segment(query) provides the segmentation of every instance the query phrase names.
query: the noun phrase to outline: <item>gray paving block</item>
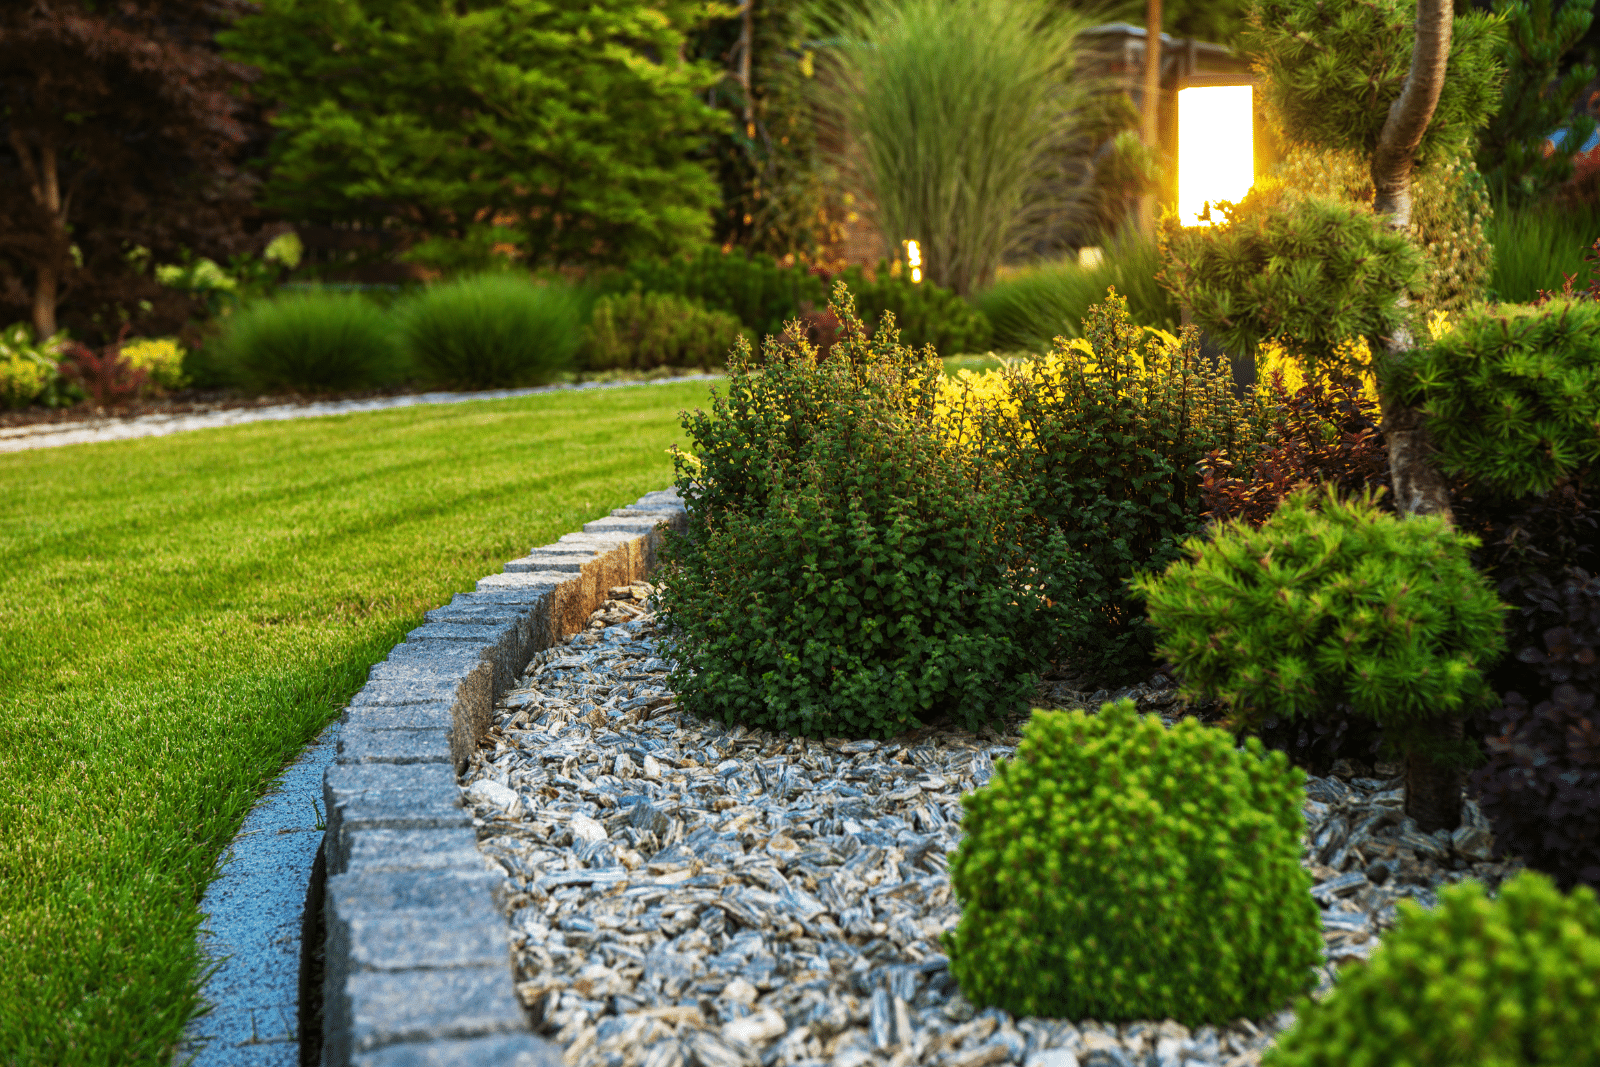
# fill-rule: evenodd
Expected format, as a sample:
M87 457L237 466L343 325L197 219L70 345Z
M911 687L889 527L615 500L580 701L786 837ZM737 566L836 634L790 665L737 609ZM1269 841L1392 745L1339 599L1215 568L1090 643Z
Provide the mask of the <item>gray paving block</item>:
M331 765L324 774L323 788L327 827L327 857L330 876L346 870L352 833L367 829L438 829L472 825L472 814L463 807L455 769L449 764L408 764L366 763Z
M410 654L397 661L385 661L374 665L370 671L371 681L384 684L383 694L397 696L430 695L432 699L449 702L455 717L456 729L469 745L486 732L492 720L496 667L489 659L475 658L471 653L461 656L441 651L440 657L429 660L420 648L415 655ZM364 701L365 687L352 702L352 706L364 706L377 700ZM393 703L420 703L424 701L395 699Z
M435 729L449 731L454 727L455 721L451 703L439 701L431 703L399 705L363 705L346 708L341 717L341 723L346 729L367 730L412 730Z
M490 664L493 672L490 683L496 692L507 691L525 666L532 654L523 655L525 643L505 636L501 641L485 644L448 640L410 640L395 646L382 664L374 667L374 672L378 672L378 666L389 665L405 668L418 674L447 675L455 671L469 672L476 663L483 661ZM390 674L386 671L374 675L381 678Z
M640 515L631 517L621 517L609 516L584 524L582 529L584 533L623 533L637 535L650 533L666 519L652 515Z
M507 877L502 871L492 870L481 861L468 868L413 871L349 871L327 878L326 897L328 914L346 917L357 914L387 914L411 910L445 910L461 915L494 916L502 927L506 922L494 908L492 897Z
M491 621L427 621L406 635L406 642L434 641L455 642L485 646L504 644L515 646L527 643L527 612L513 612L502 618Z
M339 738L337 763L381 763L396 764L441 763L454 765L450 729L386 729L374 730L351 727L344 730Z
M570 580L572 576L569 572L537 571L529 572L505 573L490 575L478 580L476 589L483 591L509 589L530 586L546 589L563 583Z
M352 1061L352 1067L563 1067L561 1051L554 1043L532 1034L518 1034L487 1037L463 1041L437 1041L393 1046L371 1053L358 1054Z
M349 835L345 873L457 869L468 870L479 868L492 871L491 863L478 848L475 831L469 826L438 829L404 829L370 828Z
M387 677L369 681L351 700L350 708L369 707L397 707L441 703L452 706L460 690L459 682L452 679L412 678L406 679Z
M390 972L352 972L338 989L325 990L325 1014L329 1024L324 1049L326 1065L348 1064L354 1056L397 1044L529 1033L528 1020L515 998L509 965L504 962L494 967Z
M594 558L594 553L548 553L538 552L525 557L509 561L504 565L504 573L510 574L525 573L564 573L571 574L580 572L585 564Z
M508 929L504 917L493 911L463 914L447 909L401 911L391 914L360 914L338 917L329 927L328 949L352 972L501 966L509 969Z

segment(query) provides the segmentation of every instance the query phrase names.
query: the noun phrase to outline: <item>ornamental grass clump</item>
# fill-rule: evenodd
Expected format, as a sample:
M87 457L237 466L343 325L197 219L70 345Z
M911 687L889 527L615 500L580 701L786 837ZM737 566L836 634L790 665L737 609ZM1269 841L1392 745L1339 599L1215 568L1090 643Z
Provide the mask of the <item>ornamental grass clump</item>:
M1131 583L1146 598L1149 623L1161 634L1160 650L1177 668L1188 696L1217 699L1233 711L1236 726L1253 727L1267 714L1294 718L1349 713L1375 720L1407 758L1407 810L1426 831L1455 827L1460 803L1460 774L1445 780L1455 795L1418 796L1419 760L1461 768L1471 755L1461 743L1460 718L1487 705L1494 698L1482 675L1506 647L1501 625L1506 608L1468 558L1478 540L1429 515L1402 520L1378 511L1372 494L1345 501L1329 489L1307 489L1291 494L1269 520L1256 529L1237 519L1213 529L1209 540L1194 537L1182 546L1189 558Z
M447 386L477 389L545 384L569 369L582 342L580 297L572 287L558 280L539 285L530 278L507 274L482 274L435 286L410 299L399 312L405 343L415 366L428 381Z
M680 707L699 715L807 736L887 737L944 717L975 728L1015 710L1031 691L1046 634L1045 599L1051 588L1008 527L1018 513L1016 496L942 436L933 414L943 366L930 349L918 354L898 344L891 316L869 337L842 285L832 305L842 336L823 357L801 338L797 326L767 344L759 361L742 341L730 358L727 391L715 397L712 412L684 416L694 456L680 455L678 483L688 509L688 532L668 543L659 597Z
M217 345L217 361L237 384L262 392L293 390L313 393L371 387L393 379L403 358L394 326L387 312L359 296L317 291L290 294L248 305L227 318Z
M1305 997L1296 1006L1296 1021L1263 1056L1262 1067L1384 1067L1401 1063L1417 1067L1600 1067L1600 902L1587 886L1564 896L1541 874L1526 871L1507 882L1490 902L1480 881L1470 880L1440 889L1438 907L1427 911L1410 899L1399 902L1399 920L1368 963L1346 966L1331 994L1318 1004Z
M1139 716L1131 699L1103 705L1098 714L1035 710L1012 760L1000 761L990 782L964 797L963 842L949 859L951 885L963 908L959 925L945 939L952 974L975 1007L997 1006L1016 1015L1119 1021L1170 1018L1190 1027L1272 1015L1313 985L1323 951L1318 910L1310 895L1311 876L1300 864L1304 774L1253 738L1237 749L1226 733L1187 717L1169 731L1155 715Z

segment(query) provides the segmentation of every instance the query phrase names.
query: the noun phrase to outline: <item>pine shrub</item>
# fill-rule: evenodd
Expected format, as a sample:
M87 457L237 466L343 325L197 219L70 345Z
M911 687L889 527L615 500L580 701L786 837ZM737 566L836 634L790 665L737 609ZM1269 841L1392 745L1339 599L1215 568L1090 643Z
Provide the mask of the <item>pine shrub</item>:
M1501 625L1504 609L1487 580L1472 568L1468 554L1478 541L1430 515L1402 520L1377 510L1370 495L1347 502L1327 488L1295 491L1259 529L1234 519L1214 529L1209 540L1194 538L1182 546L1188 559L1132 583L1147 600L1149 622L1161 633L1161 650L1177 668L1188 695L1221 700L1245 727L1267 714L1291 717L1355 714L1382 724L1396 748L1415 744L1424 725L1439 718L1468 716L1493 699L1482 674L1506 647ZM1467 758L1462 753L1437 753L1440 757Z
M1512 497L1543 492L1600 457L1600 302L1562 299L1536 307L1506 305L1478 308L1462 316L1453 328L1420 349L1396 377L1395 389L1402 402L1424 409L1441 468L1480 486Z
M1299 864L1304 774L1253 739L1236 749L1226 733L1187 718L1169 731L1156 716L1138 716L1130 699L1088 713L1035 711L1013 759L1001 762L989 783L964 797L963 842L950 858L951 885L963 908L960 923L946 938L951 973L974 1006L996 1006L1015 1014L1110 1022L1170 1018L1190 1027L1271 1015L1312 984L1323 953L1318 910L1309 893L1311 877Z
M1013 496L941 435L931 416L943 365L928 351L918 354L898 344L891 320L869 337L841 285L832 304L843 334L824 358L793 331L770 341L758 362L742 340L730 361L727 392L715 397L712 410L684 417L694 456L680 456L678 484L690 515L687 533L669 543L659 593L669 653L680 665L671 680L682 707L702 716L812 736L889 736L945 716L974 728L1014 710L1031 691L1045 636L1044 583L1015 546Z
M1296 1021L1263 1056L1262 1067L1356 1067L1405 1063L1417 1067L1600 1067L1600 902L1587 886L1563 896L1545 876L1525 871L1503 885L1496 900L1488 901L1482 884L1472 879L1440 890L1438 907L1427 911L1411 900L1401 901L1399 920L1367 964L1346 966L1333 992L1319 1004L1304 998L1296 1005Z

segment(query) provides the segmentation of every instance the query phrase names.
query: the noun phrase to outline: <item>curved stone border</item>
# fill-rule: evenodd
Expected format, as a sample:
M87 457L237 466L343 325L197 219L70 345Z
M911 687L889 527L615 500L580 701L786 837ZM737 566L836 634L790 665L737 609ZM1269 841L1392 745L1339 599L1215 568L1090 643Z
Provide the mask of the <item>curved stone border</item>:
M536 653L580 629L611 588L645 577L655 564L663 526L683 530L687 515L676 490L657 491L517 560L436 610L377 666L344 715L336 762L324 774L326 879L322 910L325 956L322 1002L322 1063L327 1067L558 1066L561 1051L533 1033L513 990L507 925L500 899L506 880L478 852L472 814L463 804L457 776L492 720L492 708Z

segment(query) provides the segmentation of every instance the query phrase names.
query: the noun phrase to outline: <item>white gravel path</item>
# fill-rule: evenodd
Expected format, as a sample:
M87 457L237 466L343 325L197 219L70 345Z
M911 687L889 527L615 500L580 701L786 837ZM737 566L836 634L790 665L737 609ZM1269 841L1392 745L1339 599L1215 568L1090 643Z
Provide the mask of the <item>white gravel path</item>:
M447 404L511 398L567 390L580 390L717 380L721 375L698 374L647 381L596 382L473 392L438 392L373 399L319 402L185 414L157 414L128 418L102 417L76 422L0 428L0 453L156 436L263 421L276 421L382 410L428 404Z

